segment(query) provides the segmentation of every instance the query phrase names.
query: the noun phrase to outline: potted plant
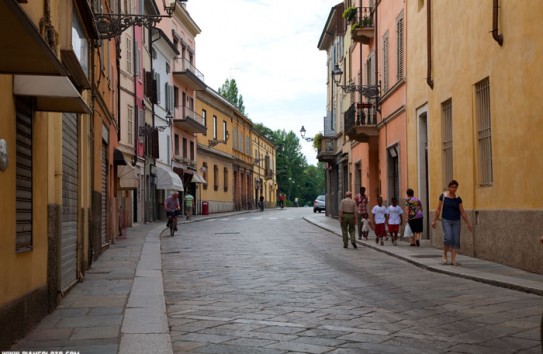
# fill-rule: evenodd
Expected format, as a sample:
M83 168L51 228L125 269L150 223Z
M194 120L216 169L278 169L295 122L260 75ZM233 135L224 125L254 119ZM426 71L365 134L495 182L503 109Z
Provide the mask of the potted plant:
M352 21L355 19L357 10L355 7L349 7L343 11L343 18L348 22Z
M313 147L318 151L320 151L321 147L321 144L323 136L322 133L319 133L314 136L313 145Z

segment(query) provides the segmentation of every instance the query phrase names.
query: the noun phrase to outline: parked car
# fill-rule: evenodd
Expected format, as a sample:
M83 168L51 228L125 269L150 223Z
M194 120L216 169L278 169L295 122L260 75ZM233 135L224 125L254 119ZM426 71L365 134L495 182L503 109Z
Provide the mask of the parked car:
M325 195L319 195L315 200L313 206L313 210L315 214L318 210L319 212L324 211L325 211Z

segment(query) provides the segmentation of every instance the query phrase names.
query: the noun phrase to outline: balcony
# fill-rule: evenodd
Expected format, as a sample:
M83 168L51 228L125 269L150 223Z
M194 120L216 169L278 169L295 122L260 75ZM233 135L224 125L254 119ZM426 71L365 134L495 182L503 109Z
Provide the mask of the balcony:
M364 110L361 105L352 104L344 115L344 122L345 132L349 137L350 139L361 142L368 142L371 137L378 136L379 132L378 132L375 112L373 108L368 108L366 112Z
M199 115L187 107L176 107L174 111L173 123L175 127L186 131L190 133L205 133L207 129L205 125L204 119Z
M372 8L368 7L359 7L356 14L355 18L351 21L351 36L354 42L358 42L364 44L371 44L374 38L375 34L375 29L373 17Z
M318 161L323 162L331 162L335 160L337 147L336 142L337 141L335 138L327 137L322 137L320 149L319 150L317 156Z
M204 81L204 76L201 72L196 69L194 65L187 60L180 58L176 58L173 62L173 71L174 79L176 78L180 80L187 88L197 91L202 91L206 89L206 85Z

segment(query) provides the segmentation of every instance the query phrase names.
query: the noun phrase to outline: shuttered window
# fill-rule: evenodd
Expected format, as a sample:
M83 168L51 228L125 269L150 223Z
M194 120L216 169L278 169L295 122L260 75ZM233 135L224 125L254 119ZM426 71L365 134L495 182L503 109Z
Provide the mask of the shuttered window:
M448 184L453 178L453 145L452 122L452 101L453 100L449 99L442 103L442 113L441 111L442 119L442 148L443 166L442 164L443 172L443 187L445 190L448 186Z
M478 151L478 165L479 169L478 173L479 185L489 185L493 183L492 158L492 144L490 102L490 94L489 79L487 78L476 84L476 108Z
M16 126L16 252L22 252L32 250L32 206L33 202L32 195L32 133L32 110L29 102L21 99L17 101Z
M389 88L389 36L388 31L384 34L383 39L383 90L386 94Z
M403 80L404 76L404 15L403 10L396 20L397 45L397 81Z
M214 165L214 190L217 191L219 187L219 167L216 165Z

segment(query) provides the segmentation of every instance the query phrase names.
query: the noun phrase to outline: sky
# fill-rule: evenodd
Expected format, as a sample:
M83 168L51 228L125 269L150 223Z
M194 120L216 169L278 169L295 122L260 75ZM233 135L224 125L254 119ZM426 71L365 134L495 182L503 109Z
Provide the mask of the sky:
M310 165L317 165L316 152L311 143L301 139L299 132L303 124L307 132L306 137L312 137L323 130L323 118L326 114L326 53L316 48L331 9L339 0L314 0L308 1L286 0L190 0L186 4L188 12L202 32L196 37L196 67L205 77L205 83L216 91L228 79L236 79L239 93L243 98L246 113L254 123L260 123L273 130L293 131L300 139L303 154Z

